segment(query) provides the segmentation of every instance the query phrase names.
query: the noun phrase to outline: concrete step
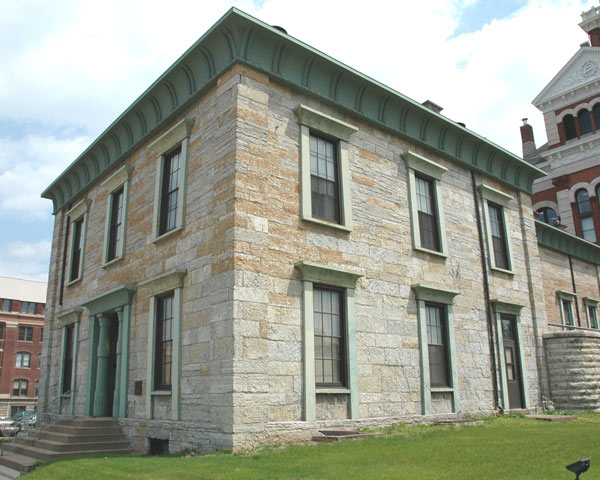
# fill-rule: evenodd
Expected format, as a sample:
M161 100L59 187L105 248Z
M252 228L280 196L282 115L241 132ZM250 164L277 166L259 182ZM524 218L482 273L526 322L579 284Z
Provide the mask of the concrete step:
M86 431L86 434L79 434L60 433L52 431L42 431L36 438L40 440L46 440L65 443L92 442L115 442L122 441L124 437L121 431L109 434L87 434L90 431Z
M89 428L78 426L72 426L66 425L54 424L52 425L44 425L41 430L42 433L48 432L53 433L60 433L70 435L88 434L101 435L120 435L122 432L119 426L105 427L89 427Z
M17 470L1 465L0 466L0 480L13 480L17 478L21 475L21 472Z
M381 433L363 433L353 430L319 430L320 435L313 436L311 441L318 442L332 442L345 440L352 439L357 439L381 435Z
M105 449L99 448L91 448L88 450L82 450L75 452L60 452L32 446L19 444L15 444L10 447L12 448L4 450L7 453L14 453L22 456L29 457L36 463L34 459L41 460L59 459L76 456L91 456L114 455L129 455L134 452L129 448L116 449L112 448Z
M57 425L80 427L87 428L111 427L115 427L119 428L119 424L115 419L111 418L100 417L96 418L92 417L76 417L68 419L62 419Z
M3 449L2 454L0 457L0 465L10 470L21 472L27 472L33 469L34 465L38 462L36 459L31 457L22 455L15 452L8 451Z
M83 451L99 450L103 451L114 450L125 450L130 448L129 442L120 437L119 441L103 442L87 442L65 443L47 440L34 439L31 443L24 443L25 446L29 446L54 452L68 452L77 453ZM15 445L19 445L21 443L16 441Z

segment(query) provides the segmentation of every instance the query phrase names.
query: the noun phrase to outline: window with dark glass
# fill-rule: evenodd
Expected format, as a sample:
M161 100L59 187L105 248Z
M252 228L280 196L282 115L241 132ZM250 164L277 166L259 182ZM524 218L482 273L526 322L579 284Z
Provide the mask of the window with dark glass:
M445 306L441 305L425 303L426 315L428 346L428 350L430 377L430 385L438 387L450 387L450 379L448 365L447 333L446 310Z
M43 342L43 337L44 329L42 326L40 329L40 335L39 339L40 343Z
M16 368L30 368L30 366L31 354L27 352L17 352L16 357Z
M72 383L73 363L74 339L74 325L69 325L65 327L65 335L64 339L65 343L64 348L63 371L62 393L70 392Z
M561 301L562 305L563 313L564 324L566 325L573 326L574 324L574 320L572 306L572 300L562 299Z
M181 150L178 149L164 156L161 192L160 213L159 236L174 229L177 225L178 194L179 190L180 166L180 158Z
M34 393L35 397L38 397L39 395L39 381L36 381L34 384Z
M174 313L173 309L174 297L174 293L156 298L156 329L154 390L170 390L172 383L172 362L173 340L173 331Z
M313 291L313 300L315 360L315 377L317 385L345 386L346 382L345 361L345 340L343 303L345 294L340 290L322 287L315 287Z
M71 266L69 274L69 281L73 281L79 278L80 272L80 266L82 253L83 241L83 227L84 219L82 218L73 223L73 243L71 251L72 253L72 257L70 265Z
M37 368L40 369L41 367L41 353L37 353Z
M1 323L0 324L0 340L3 340L5 335L5 323L3 322Z
M1 302L2 307L2 311L6 312L10 312L11 310L11 300L7 299L2 299L2 304Z
M437 208L434 185L434 181L426 178L415 175L415 180L419 229L421 247L432 250L440 251L440 246L437 216Z
M588 316L589 324L589 328L598 329L598 325L597 308L595 305L587 305Z
M488 209L490 218L490 222L492 245L494 255L495 267L508 270L510 267L508 259L506 228L505 229L502 207L488 202Z
M311 133L310 138L311 187L311 193L312 213L313 217L337 223L340 223L340 197L338 175L338 161L337 142L315 135Z
M596 235L593 217L592 205L587 190L583 188L577 191L575 196L577 205L582 236L586 240L592 242L596 242Z
M594 105L593 110L593 116L595 124L597 129L600 127L600 103L598 103Z
M21 313L30 314L32 315L35 314L36 304L33 302L27 302L23 301L22 303L21 301Z
M123 205L124 189L122 186L120 189L114 192L111 196L111 202L108 249L107 256L107 261L113 260L120 254L123 234Z
M33 341L33 327L27 326L19 326L18 331L18 341L22 341L31 342Z
M555 220L558 221L558 215L554 209L548 207L544 207L537 210L537 220L542 221L550 225L555 225Z
M577 131L576 129L574 117L571 115L566 115L563 119L563 123L565 131L566 140L577 138Z
M24 396L26 397L28 393L28 381L24 379L18 379L13 381L13 396Z
M581 136L592 132L592 126L590 113L586 108L578 112L578 117L580 128Z

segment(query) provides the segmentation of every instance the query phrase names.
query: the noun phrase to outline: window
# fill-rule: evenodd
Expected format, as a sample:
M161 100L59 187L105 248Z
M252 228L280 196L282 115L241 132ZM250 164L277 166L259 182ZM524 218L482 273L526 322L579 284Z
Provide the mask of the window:
M117 254L121 251L123 231L123 203L124 189L122 187L111 195L111 211L109 219L109 233L107 261L112 260L118 256Z
M31 354L27 352L18 352L16 355L16 368L30 368L30 364Z
M7 299L2 299L1 305L2 311L6 312L10 312L11 310L11 300Z
M348 143L350 136L358 130L353 126L303 105L299 105L295 110L300 123L301 197L301 214L303 220L326 225L346 231L352 230L352 219Z
M41 367L41 353L38 353L36 354L37 358L37 369L40 369Z
M155 331L156 335L155 346L156 347L154 373L155 371L154 390L170 390L172 385L173 341L173 332L172 332L174 317L173 306L174 296L173 292L156 299L157 304L156 309L156 326Z
M452 407L454 412L460 411L460 402L458 386L458 380L455 357L455 352L452 314L454 298L459 292L422 285L413 285L412 288L415 293L418 317L421 364L422 413L426 415L432 413L432 400L436 394L452 395Z
M63 376L62 380L61 393L66 393L70 391L72 387L73 360L74 344L74 325L70 324L65 327L63 341L64 339L63 366Z
M413 248L439 254L446 256L447 251L444 224L444 213L441 202L441 182L442 174L448 172L446 168L412 152L406 152L402 155L407 165L410 212L411 216Z
M325 138L311 133L310 138L311 182L311 193L312 213L313 217L336 223L340 223L340 211L339 194L337 142Z
M299 262L294 266L300 271L303 282L303 302L304 364L304 408L305 420L316 420L316 395L349 395L349 418L359 418L358 382L354 311L354 296L356 281L363 275L343 269L335 269L310 262Z
M0 324L0 340L3 340L5 335L5 325L7 325L3 322L1 323Z
M32 342L33 340L33 327L27 326L19 326L18 333L18 341L28 342Z
M32 302L27 302L23 301L22 303L21 301L21 313L23 313L33 315L35 314L36 307L36 303Z
M500 191L485 185L480 185L479 188L483 201L483 208L489 259L491 269L512 273L512 258L509 232L507 227L506 214L506 208L512 197Z
M34 394L36 398L39 396L39 381L35 381L34 386Z
M66 213L72 222L71 231L70 255L69 259L68 276L68 284L82 279L84 257L86 233L87 217L90 202L87 200L83 200Z
M544 222L550 225L555 225L558 221L558 216L555 210L548 207L544 207L537 210L536 214L537 220Z
M583 298L588 324L588 328L597 329L599 328L598 319L597 306L600 301L590 298Z
M577 138L577 131L576 129L574 117L571 115L566 115L563 119L563 123L564 127L566 140Z
M150 297L148 332L147 371L146 382L146 414L149 419L153 418L153 406L155 396L162 396L169 395L171 400L171 418L178 421L180 417L181 349L181 339L182 293L186 271L175 269L138 284L147 290Z
M155 239L182 229L184 224L184 216L186 176L189 138L193 122L182 120L156 140L149 148L157 154L157 173L155 197L154 222L153 231Z
M343 301L343 291L322 287L314 287L313 291L315 363L315 379L317 385L333 385L346 386L345 369L345 342Z
M507 241L501 206L490 204L488 206L490 222L493 252L496 267L507 270L509 269L509 265L506 242Z
M24 379L18 379L13 381L13 396L17 397L18 396L24 396L26 397L28 393L28 381Z
M450 381L448 371L447 344L446 331L445 306L425 303L427 327L428 349L430 380L431 386L450 386Z
M574 313L574 301L576 301L576 294L567 291L559 290L557 294L560 309L561 319L561 324L568 326L575 326Z
M578 117L581 135L584 135L592 132L592 126L590 113L586 108L578 112Z
M583 188L577 191L575 195L578 210L581 232L583 238L591 242L596 242L596 235L593 217L592 205L587 190Z
M40 333L39 340L41 344L43 341L43 337L44 329L42 326L40 329Z
M598 103L594 105L593 109L593 113L594 121L596 128L600 127L600 103Z

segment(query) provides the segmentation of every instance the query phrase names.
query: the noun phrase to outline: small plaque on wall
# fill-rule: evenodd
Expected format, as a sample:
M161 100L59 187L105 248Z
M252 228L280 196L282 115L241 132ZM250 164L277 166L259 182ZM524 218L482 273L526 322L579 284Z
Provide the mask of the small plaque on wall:
M143 393L143 380L139 380L134 382L134 395L141 396Z

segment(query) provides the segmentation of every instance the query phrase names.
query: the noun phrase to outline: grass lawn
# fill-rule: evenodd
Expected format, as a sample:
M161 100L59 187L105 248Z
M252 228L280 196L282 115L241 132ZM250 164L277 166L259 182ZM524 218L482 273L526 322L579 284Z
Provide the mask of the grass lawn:
M256 452L237 454L220 453L193 457L188 456L81 458L50 463L23 477L28 480L55 479L65 480L122 479L143 480L174 479L178 480L191 479L388 479L541 479L545 480L574 479L575 475L565 469L566 465L582 458L592 457L590 470L581 476L581 480L600 479L600 414L582 414L577 420L570 422L546 422L511 417L486 419L483 424L457 427L447 426L396 426L389 428L383 436L330 444L288 446L284 448L269 448Z

